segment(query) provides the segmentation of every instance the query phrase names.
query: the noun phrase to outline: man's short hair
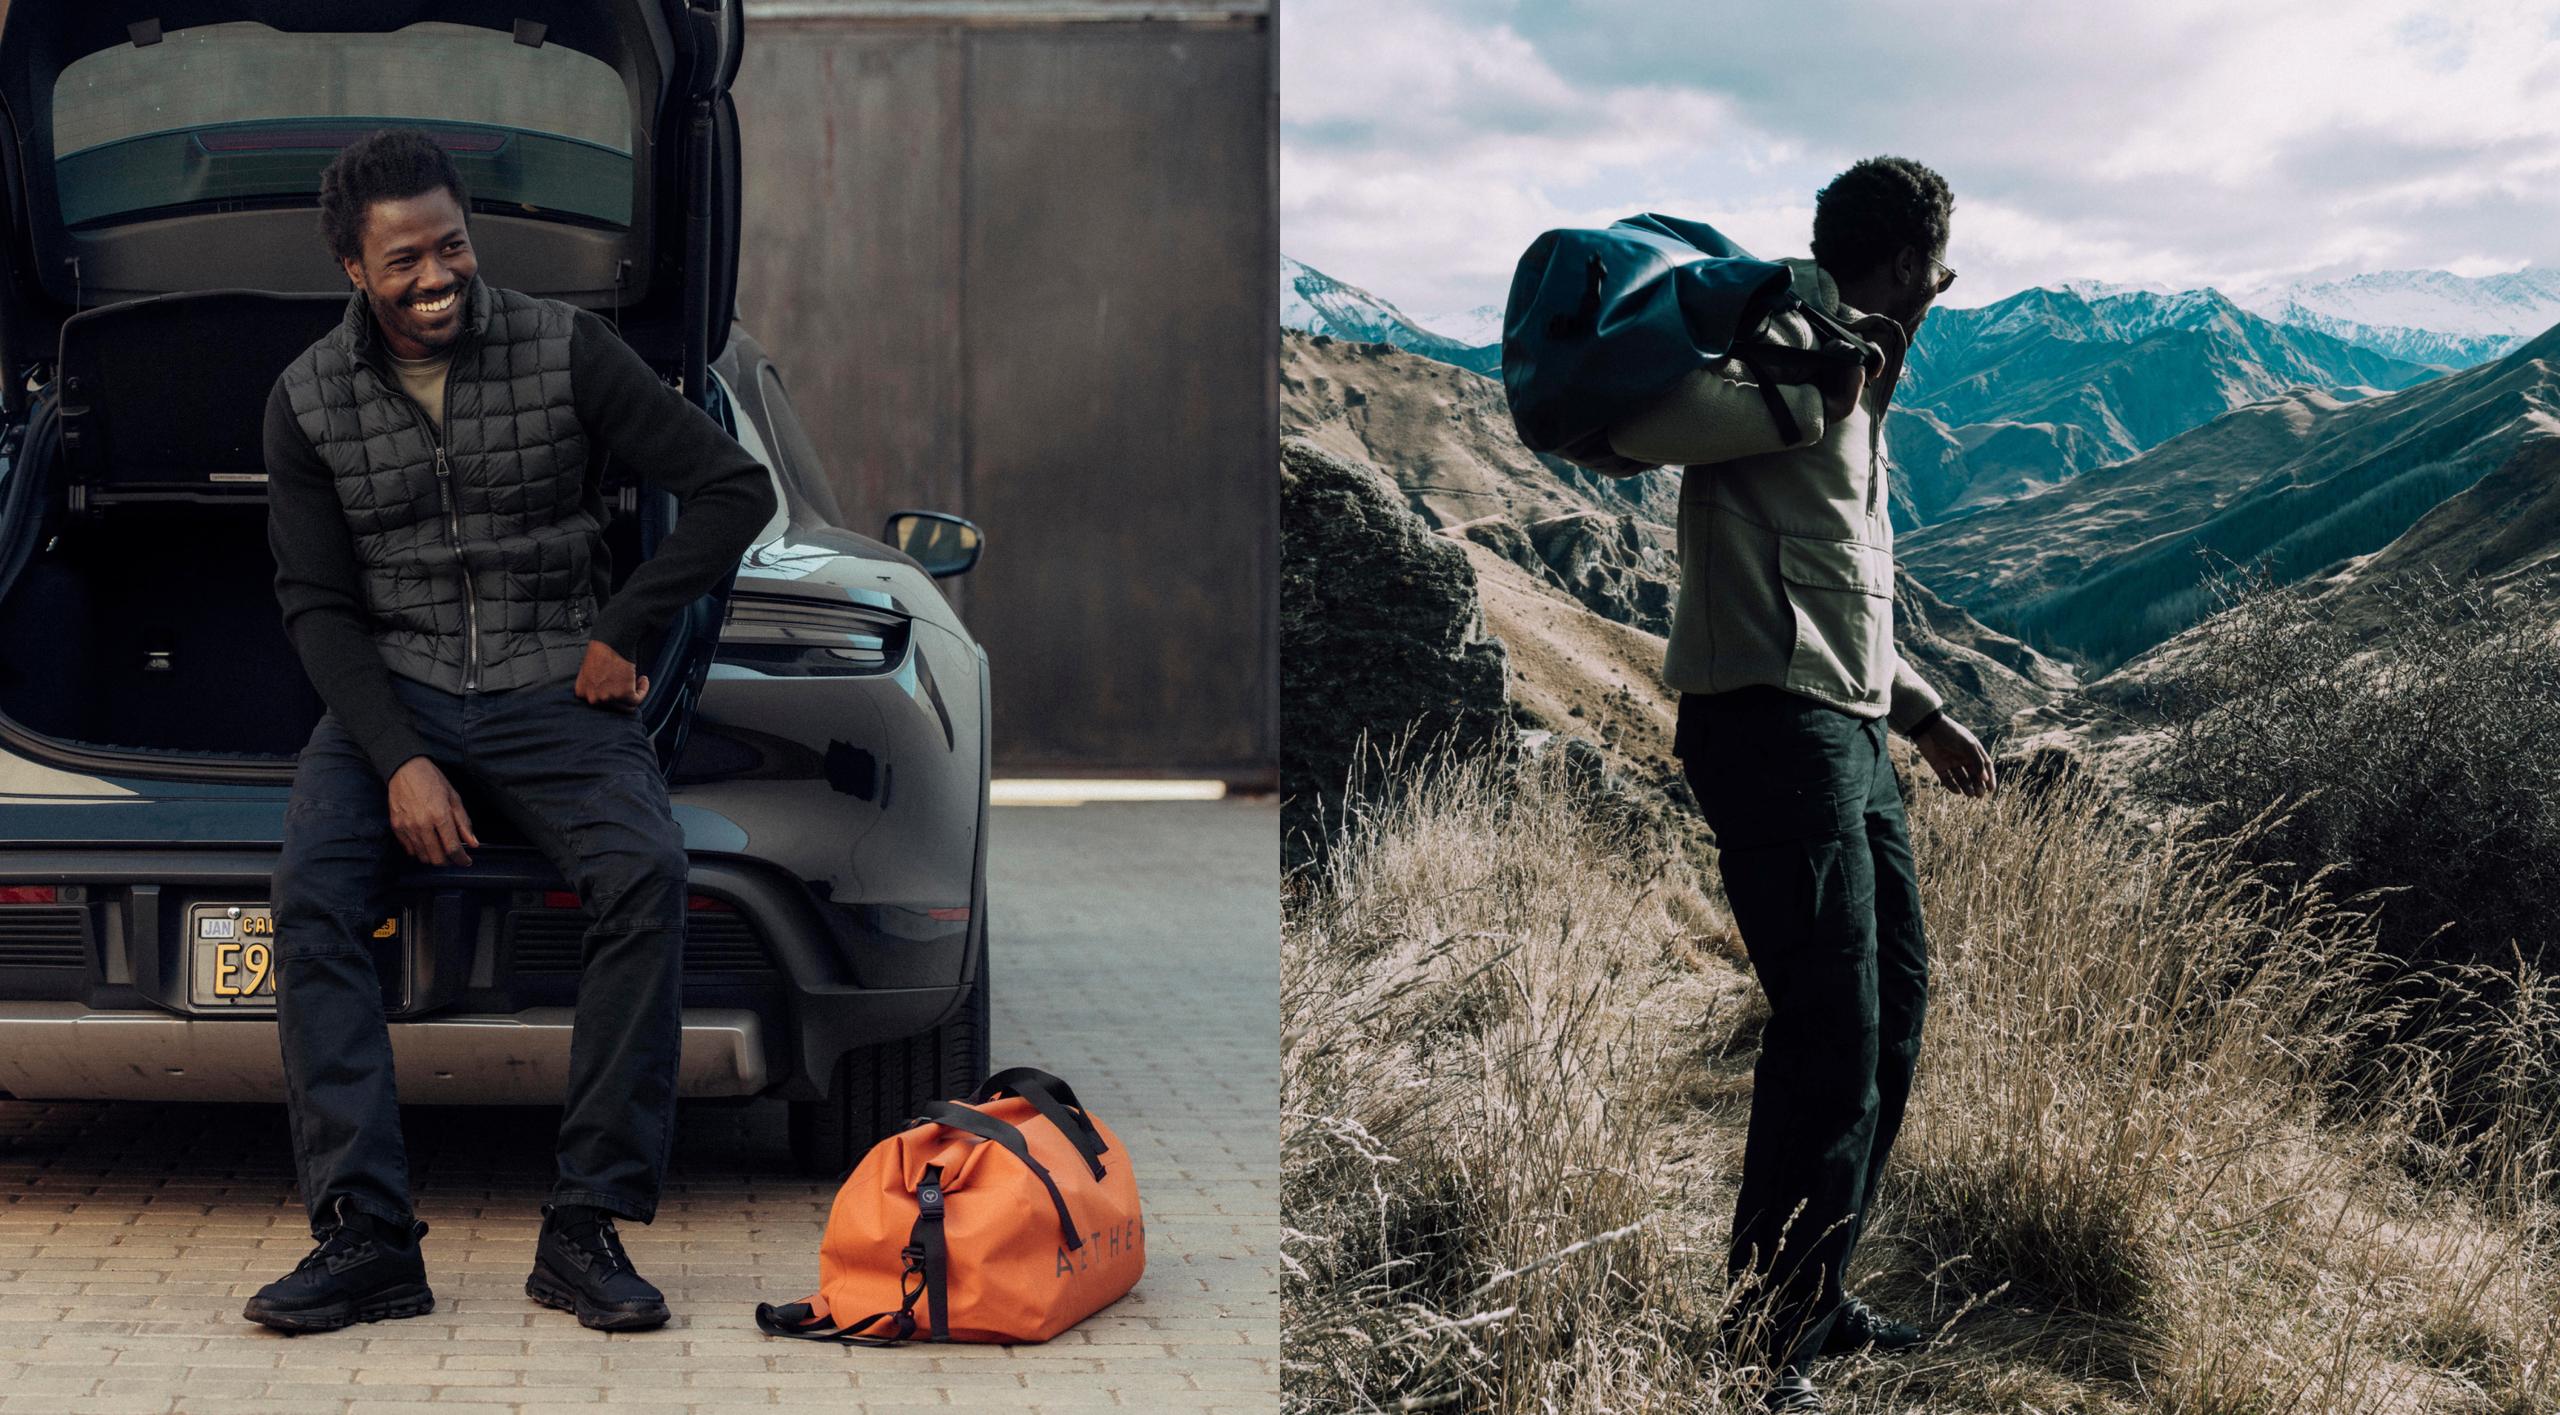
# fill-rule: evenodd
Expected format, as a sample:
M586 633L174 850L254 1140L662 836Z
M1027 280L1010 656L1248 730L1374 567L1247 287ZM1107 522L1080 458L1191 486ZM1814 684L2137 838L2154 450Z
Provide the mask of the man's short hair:
M411 198L444 186L467 214L469 207L468 191L448 152L427 133L414 127L377 130L343 149L321 174L319 204L320 231L333 254L343 260L361 260L364 219L373 202Z
M1856 278L1888 262L1906 245L1933 257L1943 252L1948 242L1953 199L1946 181L1931 168L1903 157L1877 156L1854 163L1816 194L1811 252L1817 264L1837 277Z

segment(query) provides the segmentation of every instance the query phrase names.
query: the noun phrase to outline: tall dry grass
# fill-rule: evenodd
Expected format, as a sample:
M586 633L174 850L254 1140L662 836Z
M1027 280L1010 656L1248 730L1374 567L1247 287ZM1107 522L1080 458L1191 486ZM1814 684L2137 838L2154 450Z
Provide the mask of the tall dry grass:
M2403 1067L2400 1094L2358 1093L2350 1062L2378 1027L2403 1040L2423 996L2374 951L2369 919L2330 900L2317 879L2279 884L2244 863L2246 841L2136 827L2084 792L1966 802L1930 787L1910 801L1935 973L1930 1020L1912 1112L1853 1279L1878 1304L1945 1329L1913 1358L1829 1360L1817 1372L1836 1410L2522 1413L2560 1408L2560 1320L2548 1212L2513 1189L2498 1197L2401 1161L2430 1096L2424 1066ZM1553 765L1436 759L1410 764L1396 793L1359 808L1324 866L1287 882L1283 986L1284 1384L1292 1410L1701 1411L1749 1408L1759 1371L1734 1363L1708 1338L1727 1302L1722 1252L1760 1007L1716 891L1665 836L1613 809L1596 811Z

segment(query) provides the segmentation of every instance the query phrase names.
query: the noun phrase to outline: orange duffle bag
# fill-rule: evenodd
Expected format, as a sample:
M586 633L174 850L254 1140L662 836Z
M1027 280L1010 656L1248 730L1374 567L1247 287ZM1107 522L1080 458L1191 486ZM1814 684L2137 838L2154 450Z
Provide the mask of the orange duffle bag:
M1043 1342L1130 1291L1144 1268L1144 1229L1136 1183L1115 1135L1087 1112L1064 1081L1027 1066L994 1074L964 1103L932 1101L908 1128L882 1139L856 1166L838 1193L821 1243L819 1292L800 1302L756 1307L757 1324L767 1334L861 1345L892 1345L920 1335L932 1341Z

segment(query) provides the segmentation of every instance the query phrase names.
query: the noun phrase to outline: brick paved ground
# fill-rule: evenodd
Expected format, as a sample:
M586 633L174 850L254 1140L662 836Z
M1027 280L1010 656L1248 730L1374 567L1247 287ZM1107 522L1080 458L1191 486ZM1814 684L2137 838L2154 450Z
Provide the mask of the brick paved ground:
M287 1339L241 1321L240 1303L309 1248L280 1107L0 1102L0 1412L414 1411L424 1404L527 1411L728 1412L803 1405L833 1409L1134 1409L1191 1412L1264 1412L1277 1408L1277 818L1267 802L1000 809L991 853L997 1065L1037 1064L1069 1078L1128 1144L1148 1206L1149 1272L1129 1298L1045 1346L853 1350L764 1339L751 1323L754 1302L793 1300L811 1288L829 1188L789 1177L780 1107L688 1105L669 1195L655 1225L626 1227L628 1246L678 1311L662 1331L606 1337L522 1296L556 1112L502 1108L413 1110L408 1130L438 1309L430 1316Z

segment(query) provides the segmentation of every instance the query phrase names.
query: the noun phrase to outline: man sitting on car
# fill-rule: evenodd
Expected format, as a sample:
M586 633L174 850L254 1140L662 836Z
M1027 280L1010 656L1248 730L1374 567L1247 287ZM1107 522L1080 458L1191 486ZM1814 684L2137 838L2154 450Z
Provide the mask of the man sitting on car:
M595 1329L636 1329L665 1323L668 1307L622 1250L614 1219L651 1221L670 1148L676 1093L687 857L638 708L650 687L634 662L679 609L721 584L776 507L764 468L588 312L482 283L467 228L468 193L448 155L423 131L379 131L347 148L321 176L320 228L354 288L342 323L288 365L269 395L264 432L277 593L287 632L327 710L300 755L273 882L278 1022L298 1175L318 1246L245 1306L248 1319L290 1331L324 1330L432 1310L409 1188L382 994L368 939L403 850L428 866L468 867L479 840L448 772L476 781L572 881L589 917L557 1166L526 1290ZM605 453L682 500L679 526L615 594L594 467Z

